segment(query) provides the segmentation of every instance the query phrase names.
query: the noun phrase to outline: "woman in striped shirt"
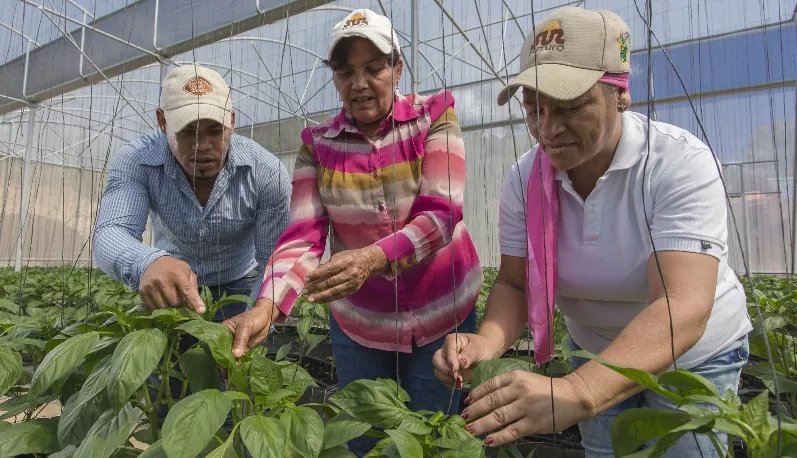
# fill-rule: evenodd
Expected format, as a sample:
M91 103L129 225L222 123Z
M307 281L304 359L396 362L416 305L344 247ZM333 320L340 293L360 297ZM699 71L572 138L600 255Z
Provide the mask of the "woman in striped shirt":
M463 221L463 199L466 174L463 139L453 107L455 102L449 90L431 96L399 95L397 87L402 71L398 42L389 20L369 10L356 10L333 28L327 64L334 71L334 82L344 106L339 114L315 127L304 129L294 172L290 225L280 238L266 271L258 302L252 310L226 323L235 334L234 354L238 356L264 339L272 322L288 315L299 295L306 295L311 303L331 303L330 331L340 387L358 379L396 378L397 366L401 384L409 393L412 410L446 411L458 405L458 390L449 406L451 392L435 378L431 359L449 332L474 332L476 304L483 278L478 256ZM354 453L364 453L374 441L364 438L349 445ZM328 237L332 256L330 261L319 267Z

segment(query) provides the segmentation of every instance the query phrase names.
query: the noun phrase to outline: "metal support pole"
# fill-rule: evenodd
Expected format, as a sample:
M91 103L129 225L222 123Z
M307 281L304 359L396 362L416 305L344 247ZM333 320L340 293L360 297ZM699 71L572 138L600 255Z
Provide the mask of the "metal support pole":
M19 229L15 267L15 271L20 272L22 265L23 249L30 196L31 178L32 171L33 141L35 135L36 119L36 106L32 104L29 108L25 155L23 161L23 183L21 205Z
M742 216L744 227L744 234L743 247L747 261L747 267L750 272L754 271L753 266L752 258L751 239L752 235L748 216L747 205L747 199L744 175L744 167L739 165L740 174L741 190L742 212Z
M792 210L791 245L791 273L793 277L797 272L797 93L795 99L795 137L794 142L795 154L793 159L792 186L792 202L793 206ZM795 8L795 20L797 23L797 5Z
M647 55L648 61L648 83L649 87L648 96L651 100L649 100L648 107L651 109L647 116L653 121L657 120L655 108L655 91L653 66L652 43L652 37L653 33L652 28L652 0L646 0L646 13L648 26L647 43L648 51Z
M412 0L411 7L411 55L412 59L411 63L412 69L412 93L416 95L418 91L419 71L418 67L419 51L418 47L419 37L419 0Z

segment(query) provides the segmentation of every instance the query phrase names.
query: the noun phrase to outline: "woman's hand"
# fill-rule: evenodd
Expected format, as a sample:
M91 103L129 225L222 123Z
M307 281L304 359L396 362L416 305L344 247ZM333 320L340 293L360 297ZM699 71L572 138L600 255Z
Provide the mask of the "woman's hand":
M582 385L567 377L561 378L551 378L529 372L516 370L494 377L475 388L465 402L470 405L460 414L468 423L466 430L475 436L490 434L483 440L486 445L497 446L512 442L522 437L534 434L549 434L561 431L583 420L595 415L595 407ZM498 432L489 434L500 428Z
M378 246L372 245L366 248L344 251L333 255L328 262L312 271L305 279L306 285L301 294L310 294L308 300L312 303L329 303L357 292L363 284L373 273L382 271L388 267L388 261L384 251Z
M435 376L449 388L461 389L463 381L470 381L474 369L479 362L497 358L498 352L486 337L477 334L461 333L459 334L449 334L443 346L435 352L432 362L435 369Z
M279 317L280 311L272 301L266 298L259 299L253 308L223 322L234 335L234 340L232 350L234 357L239 358L258 345L267 337L273 322Z

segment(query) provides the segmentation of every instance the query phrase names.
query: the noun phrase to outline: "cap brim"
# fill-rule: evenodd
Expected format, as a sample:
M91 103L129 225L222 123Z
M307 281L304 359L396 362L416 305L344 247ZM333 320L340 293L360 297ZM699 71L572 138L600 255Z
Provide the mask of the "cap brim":
M333 50L342 39L352 37L357 37L364 38L370 41L384 54L388 54L392 52L393 48L393 44L386 40L381 36L375 33L371 33L367 30L357 29L352 29L343 32L333 40L328 49L328 59L331 59Z
M202 104L191 104L169 110L164 110L164 114L167 125L171 131L176 132L181 130L191 123L200 120L211 120L219 123L227 127L231 127L232 120L231 111L214 105Z
M572 100L582 95L598 82L605 72L599 70L583 69L561 64L555 64L551 63L530 67L511 80L509 84L500 91L498 98L498 105L505 105L519 87L527 87L555 100Z

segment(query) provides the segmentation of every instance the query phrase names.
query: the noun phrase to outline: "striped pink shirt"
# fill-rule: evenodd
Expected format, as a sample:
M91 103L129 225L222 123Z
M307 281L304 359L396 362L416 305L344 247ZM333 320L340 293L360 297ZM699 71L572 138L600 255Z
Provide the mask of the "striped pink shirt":
M317 126L304 129L294 171L290 224L280 238L267 267L259 297L270 297L287 316L304 286L303 278L319 265L329 234L331 254L376 244L383 249L392 265L392 272L371 276L356 293L332 303L331 312L343 331L356 342L371 348L411 352L412 342L422 346L442 337L463 321L472 310L478 297L483 278L477 253L463 221L463 201L466 172L463 139L453 107L455 102L449 90L429 97L413 95L396 97L393 115L388 117L371 140L362 134L345 110Z

